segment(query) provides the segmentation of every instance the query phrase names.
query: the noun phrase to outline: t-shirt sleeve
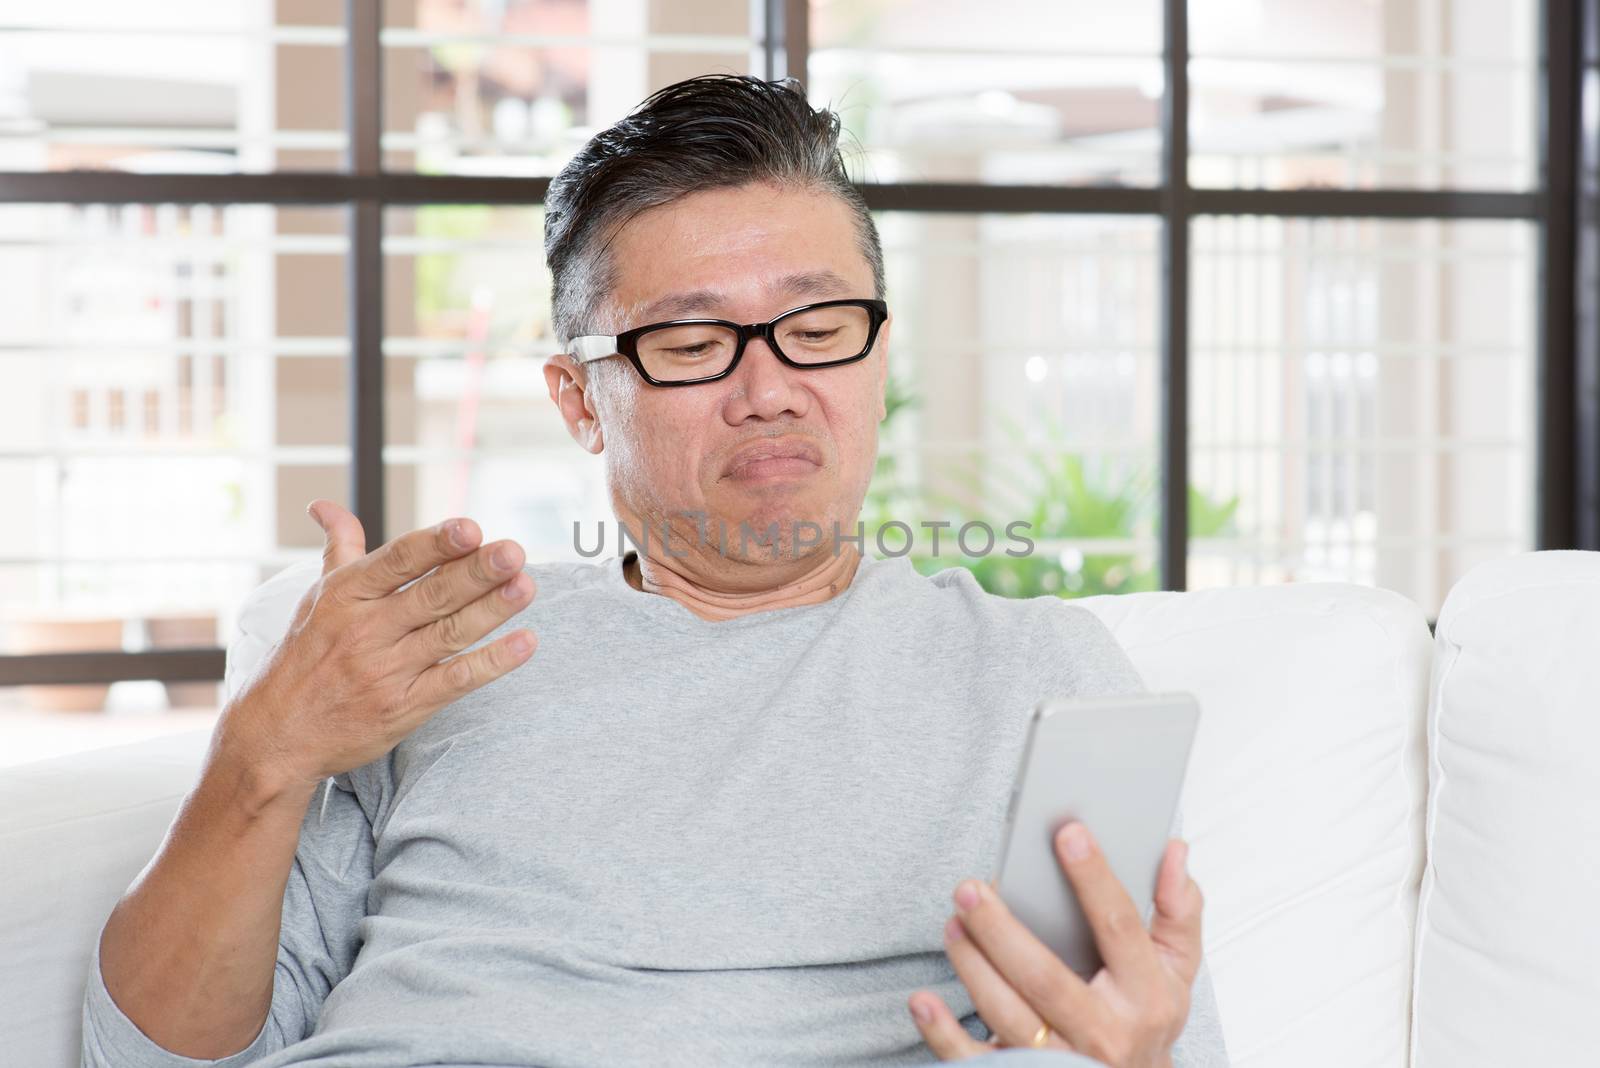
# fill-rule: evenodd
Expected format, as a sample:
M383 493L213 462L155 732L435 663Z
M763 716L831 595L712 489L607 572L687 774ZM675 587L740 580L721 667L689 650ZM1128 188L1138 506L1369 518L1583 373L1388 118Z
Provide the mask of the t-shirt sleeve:
M1045 689L1040 697L1080 697L1111 696L1146 692L1146 685L1129 657L1106 624L1089 610L1054 597L1040 597L1033 600L1045 620L1042 640L1032 644L1032 677L1040 679Z
M360 944L359 930L373 873L374 842L371 822L356 795L350 774L328 779L311 799L285 890L271 1005L267 1019L251 1044L236 1054L216 1060L195 1059L168 1052L143 1033L115 1004L104 984L96 945L91 961L83 1011L81 1068L192 1068L200 1065L239 1068L310 1035L330 990L349 972Z
M1209 969L1203 958L1191 989L1189 1014L1185 1027L1173 1047L1173 1068L1228 1068L1229 1060Z

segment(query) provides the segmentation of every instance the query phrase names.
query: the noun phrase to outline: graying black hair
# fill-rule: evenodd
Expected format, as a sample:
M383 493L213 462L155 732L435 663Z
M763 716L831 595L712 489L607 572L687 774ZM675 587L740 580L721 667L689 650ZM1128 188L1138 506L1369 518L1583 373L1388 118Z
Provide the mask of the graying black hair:
M614 285L614 267L605 256L606 246L623 224L645 211L699 191L763 182L818 189L841 197L854 210L859 247L874 273L875 296L883 298L885 285L881 242L867 205L849 179L839 146L840 120L831 110L812 108L796 78L768 81L746 75L706 75L679 82L653 93L622 121L595 135L551 182L545 201L545 253L553 277L552 326L561 343L594 329L593 316Z

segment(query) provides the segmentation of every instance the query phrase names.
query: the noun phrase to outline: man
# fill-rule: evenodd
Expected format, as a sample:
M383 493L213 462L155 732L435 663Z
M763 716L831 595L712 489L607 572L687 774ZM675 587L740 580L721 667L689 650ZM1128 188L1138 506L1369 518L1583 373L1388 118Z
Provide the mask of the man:
M204 769L158 854L112 913L99 945L85 1005L84 1063L129 1068L215 1063L230 1066L897 1064L980 1057L1133 1068L1225 1062L1200 955L1200 899L1176 842L1168 852L1148 930L1083 828L1067 828L1057 846L1110 964L1085 984L1015 921L988 885L1027 716L1044 696L1136 691L1140 680L1107 631L1088 613L1050 598L1009 602L982 592L963 569L924 579L906 561L865 558L852 533L874 464L890 333L877 231L842 169L835 116L810 109L796 83L707 76L667 88L590 143L550 186L546 227L560 353L545 365L551 396L576 442L604 458L613 508L643 549L607 563L524 567L523 551L458 518L367 552L359 522L327 500L310 507L327 536L323 571L264 667L222 714Z

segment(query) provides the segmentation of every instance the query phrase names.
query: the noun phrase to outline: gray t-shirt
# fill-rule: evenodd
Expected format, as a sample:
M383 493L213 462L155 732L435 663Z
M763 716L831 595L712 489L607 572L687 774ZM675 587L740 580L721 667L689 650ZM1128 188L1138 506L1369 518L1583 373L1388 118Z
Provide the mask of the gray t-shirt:
M248 1050L214 1063L171 1055L146 1038L108 997L95 959L84 1008L84 1063L91 1068L173 1068L198 1064L394 1068L399 1066L890 1065L933 1061L906 1008L917 988L936 990L978 1038L988 1034L943 952L942 929L960 879L992 876L1027 719L1044 696L1138 692L1143 683L1110 633L1091 613L1054 598L1012 600L986 594L962 568L923 578L906 560L864 559L846 591L826 602L709 623L667 597L632 590L618 561L530 566L538 596L507 628L530 626L541 642L528 664L445 708L383 759L330 780L310 805L287 890L270 1018ZM1203 972L1176 1064L1198 1068L1226 1063L1211 987Z

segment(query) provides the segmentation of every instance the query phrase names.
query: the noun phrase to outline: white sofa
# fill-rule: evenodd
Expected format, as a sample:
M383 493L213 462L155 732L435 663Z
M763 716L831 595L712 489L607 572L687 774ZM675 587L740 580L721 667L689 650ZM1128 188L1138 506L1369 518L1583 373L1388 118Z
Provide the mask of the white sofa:
M1478 568L1453 588L1432 639L1418 607L1394 593L1342 585L1309 585L1099 598L1084 602L1113 628L1152 688L1197 692L1204 711L1184 803L1194 869L1208 897L1206 943L1235 1065L1349 1068L1496 1068L1600 1063L1588 1028L1600 995L1600 717L1600 553L1548 552L1500 560ZM79 1004L92 940L116 899L153 852L204 751L205 738L189 735L4 770L0 782L0 1065L58 1068L76 1064ZM279 634L311 572L301 567L280 575L252 595L230 654L228 685L235 689Z

